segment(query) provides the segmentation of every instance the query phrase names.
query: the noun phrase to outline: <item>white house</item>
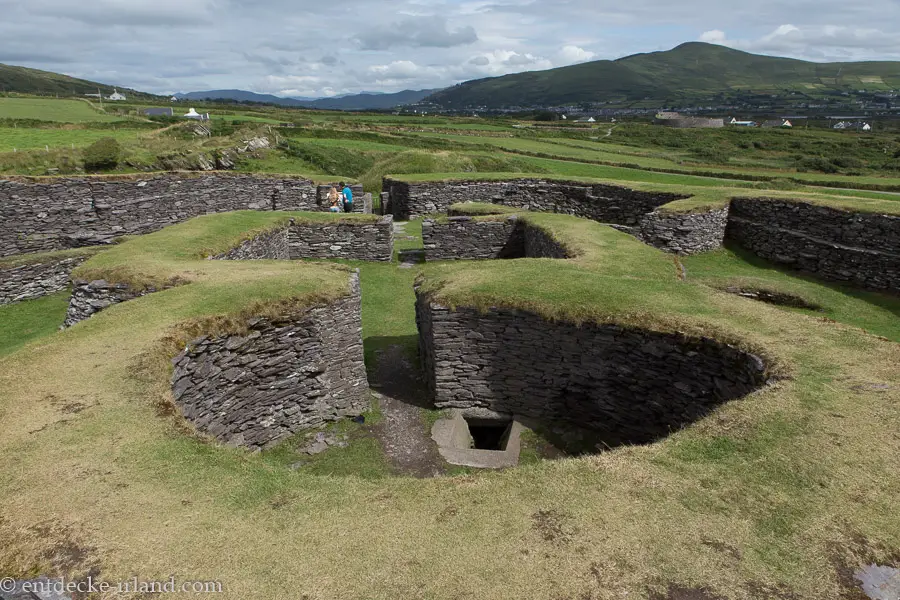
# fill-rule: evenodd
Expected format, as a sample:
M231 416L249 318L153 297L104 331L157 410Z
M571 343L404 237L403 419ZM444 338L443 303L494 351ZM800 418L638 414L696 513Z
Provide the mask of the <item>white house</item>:
M757 123L754 121L739 121L735 118L732 118L729 124L735 126L752 127L756 127Z
M110 95L107 99L111 101L123 101L127 100L126 96L123 95L119 93L118 92L116 88L114 88L114 93Z
M209 113L205 113L201 114L196 112L194 108L190 108L188 113L184 115L184 118L196 120L201 121L208 121L210 117L209 118Z
M862 131L871 131L872 129L871 125L868 123L863 123L862 128L861 126Z
M594 117L585 117L577 120L576 123L595 123L596 121Z

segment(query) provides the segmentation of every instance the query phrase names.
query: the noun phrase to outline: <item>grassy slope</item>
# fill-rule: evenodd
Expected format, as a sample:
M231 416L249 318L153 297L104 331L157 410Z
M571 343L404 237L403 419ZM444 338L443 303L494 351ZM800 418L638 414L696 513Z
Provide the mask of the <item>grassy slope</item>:
M114 90L113 86L75 78L57 73L17 66L0 64L0 90L25 94L56 94L65 96L92 93L97 93L98 89L105 94L111 94ZM133 94L133 90L121 88L119 89L126 94Z
M572 261L530 260L426 267L430 278L466 278L455 285L478 285L477 293L532 295L571 307L553 309L570 316L666 309L685 322L732 331L777 356L793 377L740 402L731 403L697 425L649 448L623 448L601 456L545 462L509 471L430 480L318 476L289 470L282 462L210 445L181 433L174 420L157 415L155 405L167 392L166 377L143 366L172 322L234 307L258 294L254 273L281 269L269 262L218 266L171 256L201 280L214 269L238 269L226 288L202 290L195 284L119 305L66 332L48 337L0 362L0 450L15 461L0 463L1 534L0 571L13 573L46 563L45 545L84 549L82 568L96 559L107 579L127 578L139 564L142 578L167 577L175 565L194 578L223 580L226 598L295 598L298 592L322 598L473 597L640 597L649 585L660 591L670 582L707 587L731 600L772 588L803 600L839 598L832 560L860 561L847 549L865 539L872 545L900 546L900 525L891 509L899 492L896 389L878 392L871 383L896 384L897 346L851 328L717 293L697 284L676 282L672 259L598 224L559 215L533 215L534 222L553 231L581 257ZM413 336L410 283L414 272L374 264L363 272L367 341ZM203 238L176 254L191 257L219 238L198 230L193 222L149 236ZM267 224L224 220L216 231L240 240L238 230ZM483 274L485 269L507 279L504 287ZM874 549L872 560L886 560L886 551ZM157 242L132 246L143 253ZM549 284L542 291L534 276Z
M900 85L897 63L842 63L824 64L750 54L724 47L690 42L670 51L636 55L613 61L597 61L543 71L530 72L472 81L446 89L431 96L428 100L448 107L557 105L569 103L626 100L638 101L648 98L659 101L688 102L692 100L709 99L718 94L728 94L737 89L771 93L786 90L809 91L809 84L823 90L893 89ZM861 85L861 77L878 76L881 83ZM839 72L840 80L834 80Z
M0 118L13 119L28 119L74 123L119 121L121 118L105 114L95 110L86 102L79 100L67 100L24 98L0 98Z
M14 128L0 128L0 152L10 152L14 150L20 150L42 149L46 146L53 148L66 148L86 146L102 138L113 138L119 141L134 139L141 132L137 130L121 129L116 130L64 129L36 129Z

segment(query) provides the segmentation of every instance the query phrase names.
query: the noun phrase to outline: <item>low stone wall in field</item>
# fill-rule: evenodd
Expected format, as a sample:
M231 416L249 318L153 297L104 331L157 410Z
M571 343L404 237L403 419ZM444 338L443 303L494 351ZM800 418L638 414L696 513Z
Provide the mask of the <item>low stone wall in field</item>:
M453 310L431 301L427 295L418 294L416 307L420 349L428 391L437 408L483 409L534 419L549 427L560 424L597 433L608 445L654 441L700 418L721 403L745 396L767 382L766 368L760 358L714 340L588 324L578 326L545 320L536 315L520 311L492 309L485 313L464 307Z
M281 228L276 230L262 234L244 242L239 246L226 253L211 258L217 260L290 260L290 253L288 228Z
M0 305L35 299L67 289L71 272L89 257L86 256L42 259L38 262L14 266L6 266L0 265Z
M424 220L422 226L423 242L427 261L471 259L489 259L520 258L526 256L522 223L514 216L501 219L479 220L463 216L461 217L450 217L445 221Z
M508 217L485 219L478 219L471 217L450 217L445 220L436 221L426 219L423 223L423 241L427 261L450 260L537 258L568 258L565 249L544 230L512 215Z
M665 204L688 196L674 194L636 191L623 186L534 179L525 179L498 181L455 181L407 182L384 178L383 189L389 192L391 209L396 220L405 220L437 213L447 213L452 204L472 201L499 204L532 211L569 214L608 223L636 226L642 216Z
M203 214L241 210L329 210L316 203L316 186L307 179L283 179L246 175L223 175L188 176L183 173L124 179L94 178L75 179L63 178L26 182L0 181L0 256L40 252L108 243L119 236L146 234Z
M154 287L138 291L124 283L113 283L102 280L89 281L77 279L72 282L72 293L63 327L70 327L113 305L140 297L157 291Z
M840 281L876 290L900 291L900 217L893 215L858 213L796 201L758 198L733 198L726 236L762 258L814 274L825 279Z
M359 282L358 275L353 274L349 296L333 303L310 308L300 317L288 322L273 322L263 319L249 321L247 334L218 337L205 337L192 341L186 350L173 359L174 369L171 381L174 400L186 418L200 430L229 445L258 449L270 446L302 430L363 413L370 408L370 400L363 355Z
M683 255L691 255L714 250L722 247L728 222L729 209L726 205L723 209L705 212L683 213L674 213L663 211L655 211L643 216L635 233L637 237L646 243L667 252Z
M392 260L393 250L393 218L389 214L375 222L359 223L346 222L342 223L292 223L287 231L289 258L294 259L312 258L327 259L339 258L344 259L388 262Z

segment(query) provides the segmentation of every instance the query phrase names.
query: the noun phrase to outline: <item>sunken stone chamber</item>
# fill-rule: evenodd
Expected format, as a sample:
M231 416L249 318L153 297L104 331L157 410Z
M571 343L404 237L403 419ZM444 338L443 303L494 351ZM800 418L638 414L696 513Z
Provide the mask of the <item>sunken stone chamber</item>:
M333 303L310 308L299 318L286 322L255 319L248 322L248 334L219 337L203 337L191 342L183 352L173 359L172 391L175 402L185 417L200 430L229 445L258 449L268 447L299 431L360 414L369 409L369 393L364 362L361 329L360 294L358 274L353 274L349 296Z
M440 221L425 219L422 226L425 253L427 261L485 259L545 258L565 259L569 257L563 247L542 229L532 225L514 215L508 217L477 219L465 216L453 217Z
M699 419L721 403L745 396L766 383L766 367L760 358L714 340L689 338L679 335L624 329L613 325L581 325L549 322L532 313L494 308L483 314L471 308L451 309L430 301L427 296L418 292L416 305L420 350L429 395L437 408L481 409L533 419L550 429L560 426L588 432L604 446L651 442Z

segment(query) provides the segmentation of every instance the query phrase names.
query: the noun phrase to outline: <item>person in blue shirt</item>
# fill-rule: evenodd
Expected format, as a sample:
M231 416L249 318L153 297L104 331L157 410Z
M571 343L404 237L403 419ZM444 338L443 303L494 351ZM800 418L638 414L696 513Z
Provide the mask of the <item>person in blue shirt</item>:
M348 213L352 212L353 206L353 196L351 188L342 181L339 186L342 188L343 204L344 212Z

